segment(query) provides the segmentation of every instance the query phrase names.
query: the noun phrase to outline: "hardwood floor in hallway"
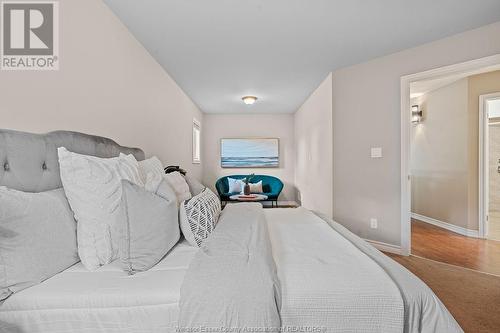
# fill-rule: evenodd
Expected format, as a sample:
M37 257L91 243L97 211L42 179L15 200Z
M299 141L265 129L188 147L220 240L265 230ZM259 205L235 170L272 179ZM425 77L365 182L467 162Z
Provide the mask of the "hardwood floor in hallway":
M418 220L412 219L412 254L416 256L471 269L500 276L500 241L489 240L467 237L449 231Z

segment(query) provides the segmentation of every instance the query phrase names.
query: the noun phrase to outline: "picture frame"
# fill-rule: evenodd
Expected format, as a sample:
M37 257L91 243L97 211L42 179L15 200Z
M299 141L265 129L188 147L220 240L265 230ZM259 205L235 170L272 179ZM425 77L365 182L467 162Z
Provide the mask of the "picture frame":
M279 168L280 160L279 138L222 138L220 142L220 162L222 168Z

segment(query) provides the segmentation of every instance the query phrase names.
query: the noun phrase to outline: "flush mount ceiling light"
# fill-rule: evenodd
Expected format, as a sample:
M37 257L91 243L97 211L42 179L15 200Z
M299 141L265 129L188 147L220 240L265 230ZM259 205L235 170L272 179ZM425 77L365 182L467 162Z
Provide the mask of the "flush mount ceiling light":
M243 102L248 105L254 104L256 102L257 98L258 97L252 96L245 96L243 97L242 98Z

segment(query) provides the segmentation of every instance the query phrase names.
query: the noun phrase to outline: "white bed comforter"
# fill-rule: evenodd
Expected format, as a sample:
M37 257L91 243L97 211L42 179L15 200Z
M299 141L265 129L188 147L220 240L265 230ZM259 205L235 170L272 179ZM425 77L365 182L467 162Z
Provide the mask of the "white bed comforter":
M215 230L203 244L191 263L181 289L179 328L187 332L232 332L236 333L254 330L266 330L265 332L278 332L280 328L279 303L280 289L271 251L271 246L268 234L267 225L261 204L256 203L228 204L222 213Z
M184 304L187 321L179 323L181 327L187 327L194 322L198 325L220 321L210 316L217 316L229 326L249 323L274 327L280 321L286 331L314 333L319 332L423 332L454 333L462 330L441 302L425 284L404 268L335 222L322 218L303 208L264 210L270 239L260 226L245 243L232 242L234 232L238 234L248 221L258 215L253 208L248 212L243 212L245 204L237 204L238 209L227 213L226 229L229 239L217 236L230 245L232 254L217 246L205 253L219 268L220 279L215 275L208 275L204 262L195 261L201 275L191 275L191 284L205 281L211 283L206 290L205 304L196 305L198 293L187 290L184 301L180 300L180 291L189 264L199 250L181 243L150 271L129 276L113 264L105 266L95 272L89 272L78 264L38 285L16 293L0 304L0 332L173 332L178 324L179 303ZM235 266L224 266L216 262L222 258L233 260ZM230 310L226 313L216 313L209 303ZM256 280L251 279L249 270L257 266L259 271ZM236 257L246 253L249 259L248 265ZM247 312L251 304L260 304L257 312ZM232 308L231 301L236 304L243 299L245 303ZM239 315L248 315L249 319L233 317ZM273 306L273 296L275 310L280 314L277 320ZM274 258L277 280L273 271Z
M426 332L451 333L463 332L452 316L430 289L420 280L404 268L335 222L324 219L303 208L265 210L274 257L282 290L282 302L280 313L283 327L298 327L311 330L315 329L330 332Z
M79 263L40 284L16 293L0 304L0 333L60 333L64 332L81 333L134 333L175 332L179 311L180 288L189 264L198 249L183 242L178 244L154 267L146 272L129 275L121 269L117 262L104 266L93 272L87 270Z

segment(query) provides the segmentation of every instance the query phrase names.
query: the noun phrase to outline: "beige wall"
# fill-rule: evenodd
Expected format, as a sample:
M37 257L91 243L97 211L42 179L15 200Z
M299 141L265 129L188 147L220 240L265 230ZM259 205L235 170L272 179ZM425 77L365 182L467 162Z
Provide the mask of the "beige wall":
M249 114L243 115L219 114L205 114L204 118L203 139L203 161L204 165L203 172L203 182L214 190L214 185L217 179L223 176L234 174L248 174L252 173L276 176L282 180L285 186L279 198L280 201L295 201L294 172L294 149L293 144L294 138L293 115L288 114L282 115L267 115L263 114L253 115ZM220 163L220 138L236 138L238 137L272 137L279 138L280 144L279 150L280 156L280 164L279 168L263 168L249 169L221 168Z
M201 177L201 165L192 165L191 160L191 127L193 116L202 121L202 115L196 106L145 50L102 2L98 0L60 1L60 71L0 71L0 127L33 132L44 132L61 129L78 131L110 137L123 145L142 147L148 156L157 155L166 164L180 164L197 177Z
M362 237L397 245L401 243L401 197L400 170L401 156L400 151L401 135L400 80L401 76L500 53L500 22L380 58L361 64L338 70L333 73L333 158L335 165L333 172L334 191L333 196L334 208L334 218ZM383 147L384 158L370 159L370 147ZM369 229L369 217L378 217L378 229Z
M410 172L412 176L411 189L412 187L411 204L412 212L441 221L467 228L468 215L468 83L469 79L465 78L424 95L417 99L412 101L412 105L419 104L425 114L422 122L412 126L411 139L411 159Z
M478 230L478 197L479 193L478 154L479 135L478 131L479 117L479 95L500 92L500 70L468 77L462 80L463 84L456 83L424 96L424 110L428 115L422 124L415 127L412 134L418 141L411 148L417 150L417 157L412 150L412 211L416 213L473 230ZM463 143L463 139L467 139L464 145L466 156L466 165L459 164L461 168L453 170L450 165L434 175L422 173L430 170L421 170L418 161L424 162L425 158L418 150L429 142L424 152L431 156L435 156L433 160L444 154L438 152L445 143L435 137L449 135L449 141L445 145L450 148L445 151L451 161L458 161L456 151ZM436 97L442 99L440 111L443 116L449 117L449 122L442 118L440 126L434 126L433 111L439 112L436 107L425 106L426 100L428 105L430 99L436 101ZM461 118L465 109L468 118ZM449 132L453 127L458 131ZM435 167L443 167L436 162ZM452 117L452 109L454 109L454 117ZM462 201L465 193L466 201ZM463 128L464 123L467 127Z
M468 96L469 104L469 164L469 188L468 192L469 202L469 228L478 229L478 218L479 206L478 202L479 190L478 152L479 140L479 135L478 131L479 123L479 96L485 94L500 92L500 71L481 74L469 77L469 92Z
M333 166L332 117L332 77L331 72L295 114L295 183L297 187L299 199L304 207L327 215L332 218L333 194L332 171Z
M500 124L496 120L494 124L489 125L489 192L489 212L500 212L500 174L497 170L500 165Z

